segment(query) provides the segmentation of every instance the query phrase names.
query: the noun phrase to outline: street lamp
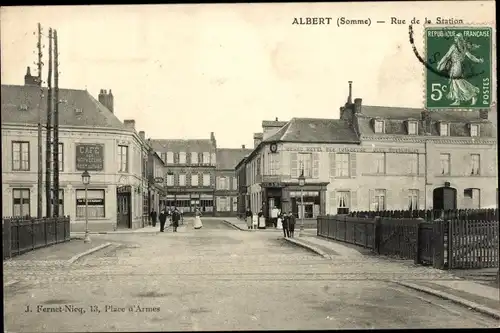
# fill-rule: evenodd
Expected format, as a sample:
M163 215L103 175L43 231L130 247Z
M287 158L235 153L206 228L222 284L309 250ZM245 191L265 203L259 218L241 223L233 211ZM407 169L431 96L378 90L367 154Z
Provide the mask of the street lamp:
M302 168L300 176L298 178L299 186L301 190L301 223L299 235L301 237L304 230L304 211L303 192L303 188L305 184L304 170Z
M91 241L89 236L88 221L88 186L90 182L90 175L86 169L81 175L82 179L82 183L84 184L85 188L85 234L84 243L90 243Z

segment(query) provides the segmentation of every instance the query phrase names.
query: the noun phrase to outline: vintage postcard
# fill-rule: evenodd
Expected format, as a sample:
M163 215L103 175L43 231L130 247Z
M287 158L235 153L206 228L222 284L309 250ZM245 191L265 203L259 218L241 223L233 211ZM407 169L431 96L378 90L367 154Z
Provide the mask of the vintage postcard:
M89 332L451 328L491 328L499 326L499 258L496 23L495 1L372 2L115 5L2 7L0 11L1 39L2 219L4 320L6 332Z

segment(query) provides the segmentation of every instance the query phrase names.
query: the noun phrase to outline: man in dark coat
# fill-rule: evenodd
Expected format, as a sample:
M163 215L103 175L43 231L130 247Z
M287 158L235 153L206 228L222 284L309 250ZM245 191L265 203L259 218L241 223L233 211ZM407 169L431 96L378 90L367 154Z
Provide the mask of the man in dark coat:
M157 218L157 213L154 208L153 208L150 214L152 225L154 227L156 226Z
M292 212L289 212L288 225L289 232L289 236L293 238L294 236L294 232L296 221L296 219Z
M286 214L282 214L282 222L284 237L289 237L289 216Z
M173 212L172 213L172 220L173 232L177 232L177 229L179 225L179 221L181 216L180 217L180 213L177 208L178 207L175 207Z
M167 218L167 216L165 210L163 209L160 214L159 216L160 226L160 232L164 232L165 223Z

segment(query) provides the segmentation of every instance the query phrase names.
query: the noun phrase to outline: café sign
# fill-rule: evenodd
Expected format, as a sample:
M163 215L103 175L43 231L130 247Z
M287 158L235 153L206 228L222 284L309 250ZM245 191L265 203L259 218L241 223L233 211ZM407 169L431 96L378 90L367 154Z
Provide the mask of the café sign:
M82 171L86 170L91 171L102 171L104 168L104 144L76 144L76 170Z
M368 153L402 153L400 154L409 153L418 153L420 149L414 148L401 147L397 148L388 147L380 148L358 147L325 147L319 146L315 147L307 146L286 146L281 150L285 151L296 152L326 152L347 153L351 152Z

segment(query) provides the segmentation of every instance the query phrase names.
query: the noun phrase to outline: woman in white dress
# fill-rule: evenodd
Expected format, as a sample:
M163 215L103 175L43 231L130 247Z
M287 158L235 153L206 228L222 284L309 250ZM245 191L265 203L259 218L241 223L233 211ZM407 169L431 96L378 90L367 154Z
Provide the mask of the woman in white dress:
M202 226L201 215L201 211L198 209L195 210L194 228L195 229L201 229L203 225Z

